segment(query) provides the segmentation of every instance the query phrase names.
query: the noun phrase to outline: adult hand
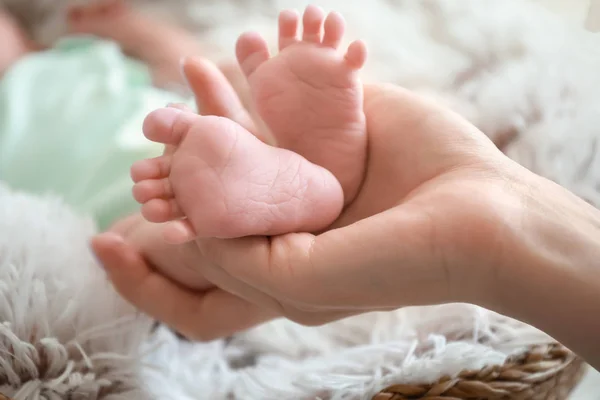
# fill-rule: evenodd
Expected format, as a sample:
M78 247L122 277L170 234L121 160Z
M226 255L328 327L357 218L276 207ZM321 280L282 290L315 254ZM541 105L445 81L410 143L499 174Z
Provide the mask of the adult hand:
M462 300L485 305L494 295L498 266L504 262L506 221L518 216L528 173L501 154L486 136L453 112L399 87L377 85L365 87L365 110L368 122L369 151L366 177L359 194L330 229L321 234L293 233L276 237L253 237L231 240L199 240L185 247L168 246L157 238L157 230L141 221L144 240L107 233L94 239L93 247L118 291L142 310L190 337L206 339L227 335L280 315L304 324L319 324L363 312ZM256 132L253 122L221 75L217 75L202 61L190 61L184 66L188 80L201 101L205 113L226 116ZM168 271L170 265L183 262L199 273L194 291L156 271Z
M366 178L359 194L330 229L321 234L293 233L276 237L251 237L234 240L198 240L196 244L207 263L201 266L202 273L219 287L234 295L303 324L320 324L366 311L390 310L403 306L433 304L460 301L486 304L491 302L496 282L492 281L504 256L503 229L523 199L521 189L529 185L522 180L530 174L504 156L483 133L454 113L399 87L377 85L365 87L365 110L368 122L369 152Z

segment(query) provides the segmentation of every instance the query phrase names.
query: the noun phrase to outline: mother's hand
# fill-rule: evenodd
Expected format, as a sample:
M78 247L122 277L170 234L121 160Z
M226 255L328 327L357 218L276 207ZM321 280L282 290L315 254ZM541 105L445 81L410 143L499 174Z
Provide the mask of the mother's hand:
M139 213L118 221L108 231L93 238L92 247L105 269L110 280L121 295L140 310L190 338L205 340L226 336L278 316L270 310L265 309L221 290L205 278L202 272L202 266L207 264L197 246L192 243L175 246L164 241L162 227L158 224L149 223ZM253 132L264 141L269 141L256 127L251 113L247 111L248 100L246 83L236 65L226 65L224 69L227 77L212 64L203 60L185 60L184 73L195 96L198 108L203 114L223 116L233 120ZM240 102L240 94L245 104ZM238 93L232 88L233 83Z
M458 301L485 303L493 293L494 284L490 279L504 252L500 229L512 204L520 201L519 194L511 188L519 185L516 172L520 168L502 155L481 132L454 113L398 87L370 86L365 88L365 110L368 122L369 150L366 178L359 194L331 229L318 236L294 233L271 238L254 237L231 240L201 240L177 248L159 240L157 228L139 220L145 240L125 239L110 233L94 238L93 247L118 291L140 309L191 338L209 339L227 335L280 315L305 324L319 324L362 312L393 309L403 306ZM256 132L252 120L223 78L202 61L189 61L184 68L190 84L200 99L204 113L226 116ZM156 271L166 272L174 262L187 264L203 290L191 290Z

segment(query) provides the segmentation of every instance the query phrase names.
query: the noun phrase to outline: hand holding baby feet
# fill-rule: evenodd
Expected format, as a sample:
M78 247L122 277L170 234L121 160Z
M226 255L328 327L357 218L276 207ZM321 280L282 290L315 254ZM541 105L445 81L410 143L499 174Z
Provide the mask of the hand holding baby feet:
M170 222L165 226L165 239L172 243L182 243L201 237L232 238L255 235L274 235L294 231L311 232L326 228L338 217L343 205L343 193L338 181L328 170L311 163L296 153L267 145L236 123L228 119L214 116L201 116L177 108L167 107L150 113L144 123L144 134L150 140L165 144L169 149L161 157L140 161L132 166L133 192L135 199L142 204L142 214L148 221L158 223Z
M238 61L249 82L252 96L258 113L276 139L278 146L297 152L312 162L330 170L340 182L344 190L346 205L354 198L362 182L367 148L366 124L363 109L363 94L358 72L366 62L366 47L361 41L354 41L343 55L338 50L345 28L344 19L334 11L326 16L318 7L308 6L303 16L303 39L298 38L299 15L293 11L283 11L279 17L279 54L271 58L265 40L257 34L247 33L239 38L236 49Z

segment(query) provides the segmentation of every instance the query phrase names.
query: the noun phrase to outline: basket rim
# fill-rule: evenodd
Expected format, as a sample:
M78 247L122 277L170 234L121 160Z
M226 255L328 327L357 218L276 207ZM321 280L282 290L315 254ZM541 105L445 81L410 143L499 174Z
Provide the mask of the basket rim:
M582 378L585 371L585 364L581 358L560 343L555 342L547 344L532 345L522 352L508 357L504 364L488 366L478 370L462 370L455 376L445 376L432 383L416 384L398 384L390 385L379 392L371 399L378 400L435 399L439 400L448 399L508 399L521 393L538 390L554 379L558 383L552 387L570 392Z
M521 393L535 391L537 387L541 387L555 379L556 384L550 386L547 390L560 390L564 393L568 393L579 383L585 372L585 363L580 357L558 342L548 344L531 346L522 352L509 357L504 364L488 366L478 370L463 370L453 377L445 376L433 383L417 384L396 384L388 386L375 395L371 400L405 400L414 399L449 400L472 399L508 399ZM7 395L0 393L0 400L13 400ZM561 380L563 374L567 378Z

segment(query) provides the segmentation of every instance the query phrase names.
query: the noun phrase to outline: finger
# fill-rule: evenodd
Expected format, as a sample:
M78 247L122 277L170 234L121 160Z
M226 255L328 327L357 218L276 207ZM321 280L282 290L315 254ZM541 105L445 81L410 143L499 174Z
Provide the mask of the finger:
M213 247L212 243L220 243L220 240L206 239L199 239L195 241L202 254L206 262L196 266L197 270L210 281L220 288L264 309L268 309L278 315L282 315L286 314L286 305L284 297L274 298L263 292L258 288L252 286L232 275L218 265L210 262L208 257L204 256L203 249L212 249L208 251L218 251L217 247ZM239 266L246 265L245 258L237 259L230 258L228 261Z
M246 78L237 64L233 63L224 63L219 65L219 68L237 94L243 106L249 114L255 126L255 130L250 132L259 132L261 140L269 144L273 144L274 139L266 126L260 117L256 109L255 104L252 98L250 87Z
M152 265L158 267L159 272L193 290L204 290L214 287L203 275L196 271L196 266L205 262L197 247L192 243L177 246L167 243L164 239L164 225L147 222L140 214L125 219L110 230L119 234L139 253L143 255L144 259Z
M324 310L348 309L369 310L416 304L427 304L437 295L444 296L447 286L446 275L439 267L438 254L432 254L428 230L428 219L421 214L393 209L348 226L330 231L318 236L307 234L289 234L271 238L253 237L230 240L212 240L208 243L200 244L203 254L213 263L219 266L232 276L275 298L282 298L302 309L309 309L317 306ZM441 293L429 293L433 286ZM244 259L243 265L234 261Z
M249 84L238 64L231 62L220 63L218 67L236 93L244 108L248 110L252 116L253 103Z
M253 286L233 276L225 270L214 264L207 263L202 270L211 282L240 298L246 299L248 303L257 304L262 310L271 310L271 316L282 316L302 325L317 326L360 313L363 310L349 309L342 307L336 307L329 309L318 304L299 302L294 298L287 297L287 291L270 291L275 296L271 296L266 292L264 292L265 286ZM264 238L233 239L243 249L240 253L245 257L241 263L239 258L227 260L238 265L247 265L247 257L261 259L261 253L265 250L264 246L268 241ZM199 246L215 256L217 252L228 251L232 248L228 246L221 247L220 244L233 242L231 240L202 239L198 241Z
M143 219L140 214L133 214L119 220L112 224L108 229L110 232L114 232L124 237L130 233Z
M437 253L433 252L431 218L419 209L406 206L393 208L339 229L334 229L316 237L308 252L294 252L307 257L301 260L311 266L302 277L308 285L319 282L323 289L314 291L314 301L328 304L334 308L345 304L354 309L372 310L414 305L430 304L438 299L438 296L446 297L447 281L445 272L441 269ZM326 292L327 287L335 287L331 294Z
M197 241L199 249L212 266L209 271L202 271L211 274L209 279L219 286L228 285L230 280L239 280L237 288L227 287L227 290L235 293L265 307L273 307L271 298L278 299L281 312L285 313L283 305L299 299L293 293L303 290L297 287L292 287L292 292L287 292L287 286L305 285L303 281L291 285L293 272L283 266L301 270L303 267L297 264L279 264L289 262L293 258L302 263L306 262L307 256L292 256L294 250L308 251L314 236L310 234L290 234L268 238L260 236L254 236L235 239L222 240L218 239L205 239ZM267 297L254 295L254 291L249 288L267 295ZM240 288L242 281L247 287Z
M254 124L250 116L240 100L237 94L227 79L223 74L215 65L208 61L200 58L190 58L183 59L182 64L183 73L196 99L198 109L204 115L213 115L225 117L234 121L242 126L249 131L256 135L258 133Z
M92 246L97 256L103 264L110 279L118 292L141 311L163 322L186 337L196 340L210 340L230 335L265 321L273 317L272 312L257 307L222 290L216 289L206 292L193 292L178 286L173 282L154 272L138 253L115 234L102 234L93 239Z

